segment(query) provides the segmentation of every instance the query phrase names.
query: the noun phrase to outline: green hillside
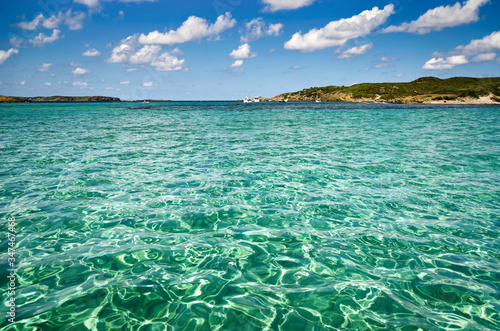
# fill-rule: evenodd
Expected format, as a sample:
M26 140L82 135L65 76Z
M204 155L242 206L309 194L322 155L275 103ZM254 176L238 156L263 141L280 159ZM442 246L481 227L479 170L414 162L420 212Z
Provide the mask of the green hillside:
M325 101L354 101L365 100L383 101L407 103L415 103L428 101L449 100L477 99L483 96L493 95L492 100L498 102L500 101L500 77L490 78L479 78L457 77L446 79L441 79L434 77L423 77L408 83L369 83L357 84L350 86L336 86L314 87L291 93L281 94L271 99L282 98L286 98L290 100L305 101L312 101L318 98Z

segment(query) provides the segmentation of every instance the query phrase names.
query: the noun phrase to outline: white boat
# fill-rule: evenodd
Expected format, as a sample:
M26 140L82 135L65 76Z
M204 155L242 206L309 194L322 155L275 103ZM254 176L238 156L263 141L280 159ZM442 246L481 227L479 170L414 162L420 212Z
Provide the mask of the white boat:
M249 97L245 97L243 100L244 103L251 103L252 101Z
M319 99L320 98L316 99L316 101L314 102L319 103L322 101Z
M257 96L253 98L252 101L253 102L260 102L260 98Z
M150 102L146 100L145 100L141 103L148 104Z

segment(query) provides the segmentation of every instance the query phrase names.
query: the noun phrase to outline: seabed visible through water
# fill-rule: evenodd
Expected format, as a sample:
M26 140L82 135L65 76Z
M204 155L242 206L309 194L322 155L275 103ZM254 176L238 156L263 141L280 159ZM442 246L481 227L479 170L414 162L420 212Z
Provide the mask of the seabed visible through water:
M241 104L232 102L150 103L146 105L135 103L28 104L0 105L0 212L2 231L0 289L2 297L0 320L1 330L443 330L500 330L500 106L414 106L334 103ZM8 321L8 218L15 217L16 301L14 324Z

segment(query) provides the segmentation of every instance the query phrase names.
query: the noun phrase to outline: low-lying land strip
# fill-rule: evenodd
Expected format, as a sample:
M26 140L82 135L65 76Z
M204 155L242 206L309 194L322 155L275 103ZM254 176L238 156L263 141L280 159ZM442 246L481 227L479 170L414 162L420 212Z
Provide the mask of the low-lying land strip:
M0 103L20 103L43 102L101 102L120 101L120 98L101 96L60 96L38 97L18 97L6 96L0 95Z

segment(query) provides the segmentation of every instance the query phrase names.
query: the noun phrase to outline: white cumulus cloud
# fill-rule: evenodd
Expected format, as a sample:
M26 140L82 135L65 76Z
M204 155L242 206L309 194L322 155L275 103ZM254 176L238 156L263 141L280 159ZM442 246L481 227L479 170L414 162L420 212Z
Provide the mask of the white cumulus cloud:
M151 63L154 59L158 57L158 54L161 50L161 46L155 45L145 45L140 49L136 52L131 54L128 60L130 64L144 64Z
M81 12L78 12L71 14L71 11L68 10L64 18L64 22L68 27L71 30L78 30L82 29L83 25L83 21L86 17L85 13Z
M33 30L38 29L40 25L44 28L49 29L54 29L59 27L61 23L66 24L70 30L80 30L83 26L83 21L86 17L85 13L79 11L77 12L72 12L70 8L69 10L65 11L60 11L56 14L52 14L51 16L46 18L43 14L38 14L32 21L26 22L21 22L16 24L19 28L26 30Z
M452 52L454 54L461 54L470 56L475 54L491 52L496 50L500 50L500 31L495 31L489 35L482 38L483 39L472 40L468 45L456 47Z
M424 69L433 70L440 70L451 69L458 65L461 65L469 63L468 59L463 55L455 55L457 56L452 56L445 58L433 58L426 62L422 68Z
M263 0L262 2L267 5L264 9L264 11L269 11L273 12L281 10L294 10L303 7L312 5L315 1L316 0Z
M43 14L38 14L32 21L26 22L21 22L17 24L18 27L25 30L36 30L39 25L45 18Z
M126 81L121 81L120 84L125 85L131 84L130 83L130 81L128 80Z
M78 67L71 72L71 73L75 75L81 75L89 73L89 70L84 68Z
M485 53L479 54L472 58L471 61L472 62L480 62L491 61L495 59L496 57L496 53L492 52L490 53Z
M90 57L99 56L101 54L97 49L93 48L94 49L89 49L82 53L82 56L86 56Z
M434 31L439 31L447 27L452 27L477 21L479 18L478 16L479 8L488 2L490 0L467 0L463 5L459 2L457 2L453 5L441 6L429 10L416 20L411 22L405 22L398 26L390 26L382 31L384 32L406 32L424 34Z
M187 68L185 66L185 60L183 59L179 60L176 56L172 55L167 52L164 52L159 56L152 60L151 65L158 71L187 71Z
M349 40L369 34L386 21L390 15L394 13L394 5L390 4L381 9L375 7L370 10L366 10L357 15L353 16L349 18L331 22L323 28L317 29L313 29L304 34L300 32L295 33L290 40L284 44L284 48L290 50L298 50L304 52L309 52L330 47L342 46Z
M242 66L244 63L244 61L242 60L237 60L232 64L229 66L232 68L234 68Z
M120 44L113 49L112 54L108 61L112 63L118 63L135 64L150 65L158 71L187 71L185 64L185 60L177 58L176 56L168 52L162 52L161 46L157 45L139 45L138 40L139 36L135 35L122 40Z
M51 29L57 28L61 22L61 18L60 16L53 15L46 19L44 18L42 25L44 28ZM40 15L44 16L41 14L40 14Z
M334 53L336 53L338 58L341 59L346 59L356 57L366 53L369 50L373 48L373 44L369 43L361 46L351 48L344 51L338 50Z
M89 7L96 7L100 4L99 0L72 0L76 3L79 3L85 5Z
M14 54L18 54L18 50L16 49L12 48L6 51L0 50L0 65L4 63L10 56Z
M251 48L249 44L245 42L245 44L239 46L238 49L233 50L229 55L230 56L235 59L246 59L255 57L258 55L255 53L251 52Z
M72 85L76 87L79 87L84 88L88 87L88 83L79 81L75 82L73 82Z
M180 49L176 47L176 48L173 49L170 53L176 56L183 56L184 54Z
M386 62L391 62L398 61L398 58L391 58L383 56L381 59L381 61Z
M9 39L9 42L12 46L17 47L21 47L23 45L24 41L21 39L14 37L13 37Z
M143 87L152 87L153 85L153 81L151 81L143 83Z
M45 82L44 85L49 86L51 86L53 84L49 82Z
M256 18L245 24L245 30L241 31L242 35L241 38L241 42L245 43L257 40L265 36L279 36L283 28L283 24L279 23L266 25L266 24L262 18Z
M43 63L41 67L40 65L38 68L38 71L43 72L48 71L49 69L52 65L52 63Z
M228 12L224 15L220 15L214 24L209 24L205 19L195 16L190 16L177 30L173 30L163 33L156 31L151 32L147 35L143 34L139 35L139 43L143 44L172 45L191 41L200 40L207 37L214 37L226 30L231 28L236 24L236 20L231 18L231 14Z
M138 45L137 40L137 36L129 36L129 37L121 41L119 45L112 50L112 54L108 61L112 63L128 62L129 58L135 53Z
M29 39L29 42L33 44L33 46L39 47L43 46L47 43L51 43L61 38L60 34L61 32L60 30L56 29L54 29L51 36L45 35L44 33L40 33L32 39Z
M424 64L423 69L451 69L458 65L465 64L471 62L480 62L489 61L495 59L496 55L494 52L500 50L500 31L496 31L480 39L472 40L469 44L457 46L457 47L447 54L438 53L434 53L434 57ZM474 56L469 62L468 57L473 56Z
M101 2L108 1L112 1L110 0L72 0L76 3L82 4L87 6L91 8L99 7L101 3ZM154 2L158 0L116 0L114 1L125 3L135 3L137 4L145 2Z

